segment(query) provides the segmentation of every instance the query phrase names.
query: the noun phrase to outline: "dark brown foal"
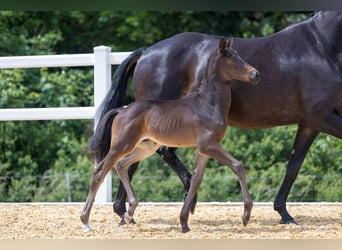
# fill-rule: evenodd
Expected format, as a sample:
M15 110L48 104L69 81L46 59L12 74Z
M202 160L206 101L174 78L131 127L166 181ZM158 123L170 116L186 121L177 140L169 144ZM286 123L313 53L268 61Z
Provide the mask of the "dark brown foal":
M167 101L146 100L138 101L126 107L109 111L100 122L94 136L100 136L105 127L111 124L112 133L110 150L105 158L99 162L94 170L87 200L81 216L85 231L91 230L88 224L90 212L97 190L107 174L114 166L127 192L129 208L125 216L126 223L131 223L138 201L134 193L128 174L128 169L131 164L142 160L154 154L159 147L163 145L171 147L197 147L194 166L194 173L192 178L189 192L185 200L180 216L180 220L183 232L189 232L188 220L191 202L201 183L209 156L231 168L239 179L244 201L244 212L242 221L245 226L249 220L253 203L247 188L245 171L243 165L223 149L219 143L225 134L228 123L228 115L231 99L230 80L238 80L253 83L257 82L259 78L258 71L244 61L232 47L232 38L221 40L218 47L209 58L207 65L206 78L199 90L180 99Z

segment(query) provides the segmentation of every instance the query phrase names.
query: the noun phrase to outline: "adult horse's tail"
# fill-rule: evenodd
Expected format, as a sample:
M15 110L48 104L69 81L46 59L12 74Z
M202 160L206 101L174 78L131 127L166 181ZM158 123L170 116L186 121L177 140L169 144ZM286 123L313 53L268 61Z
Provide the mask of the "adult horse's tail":
M128 80L132 75L135 69L136 63L143 53L146 48L140 48L131 53L119 66L116 71L113 77L113 81L110 89L97 111L97 115L99 115L100 120L109 110L123 106L125 100Z
M107 119L112 118L111 121L115 118L106 115L109 111L113 109L118 108L124 105L126 95L127 85L129 79L133 74L136 64L138 60L142 55L145 48L140 48L131 53L118 67L113 77L113 81L110 89L100 106L96 112L96 116L99 121L99 127L101 124L102 127L94 131L94 135L90 142L89 148L92 155L95 161L98 162L102 160L106 156L108 152L110 147L111 135L111 122ZM105 118L106 116L106 121L101 121Z

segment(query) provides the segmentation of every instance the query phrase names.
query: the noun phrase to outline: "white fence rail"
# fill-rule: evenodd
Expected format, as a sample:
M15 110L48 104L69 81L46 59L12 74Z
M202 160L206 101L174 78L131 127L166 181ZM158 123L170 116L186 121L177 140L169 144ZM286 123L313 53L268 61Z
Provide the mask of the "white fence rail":
M109 89L111 84L111 65L116 65L121 63L131 52L117 52L111 53L111 48L104 46L98 46L94 48L94 53L86 54L52 55L28 56L0 57L0 69L29 68L52 67L73 67L90 66L94 67L94 106L90 107L66 107L44 108L10 108L0 109L0 121L40 120L53 120L76 119L95 119L94 124L97 125L97 118L95 117L95 111L101 103ZM111 175L109 174L100 188L96 197L96 202L99 203L111 202Z

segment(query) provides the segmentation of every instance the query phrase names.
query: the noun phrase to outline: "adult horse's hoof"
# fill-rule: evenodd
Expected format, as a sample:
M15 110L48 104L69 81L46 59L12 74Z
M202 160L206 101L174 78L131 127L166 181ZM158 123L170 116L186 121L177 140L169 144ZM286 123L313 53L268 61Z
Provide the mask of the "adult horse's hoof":
M295 219L291 218L289 219L285 219L287 220L281 219L279 222L279 224L293 224L298 225L298 224Z
M187 226L183 227L182 228L182 232L185 233L189 232L190 230L191 229Z

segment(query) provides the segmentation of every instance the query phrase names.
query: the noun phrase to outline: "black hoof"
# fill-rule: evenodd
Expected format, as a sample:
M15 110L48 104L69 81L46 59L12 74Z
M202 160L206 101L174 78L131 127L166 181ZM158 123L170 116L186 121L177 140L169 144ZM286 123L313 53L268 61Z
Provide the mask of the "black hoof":
M127 224L124 218L124 215L121 219L120 224L119 222L119 226L122 226ZM136 222L133 218L130 223L131 224L136 224Z
M284 219L280 220L279 223L280 224L293 224L298 225L298 224L295 219L291 218L289 219L284 220L286 219Z
M182 228L182 232L185 233L189 232L190 230L190 228L188 227L184 228Z

